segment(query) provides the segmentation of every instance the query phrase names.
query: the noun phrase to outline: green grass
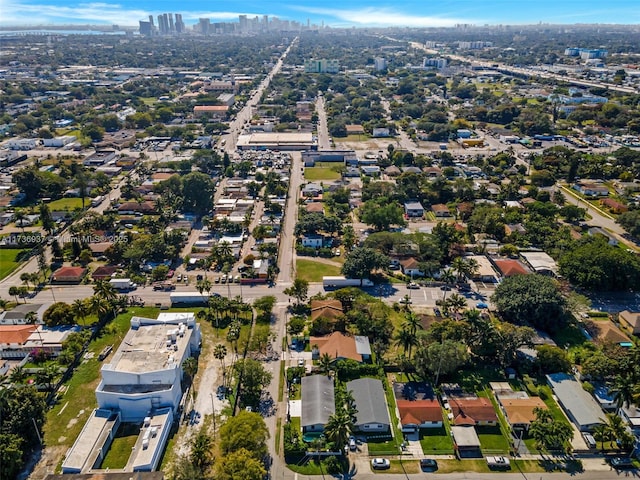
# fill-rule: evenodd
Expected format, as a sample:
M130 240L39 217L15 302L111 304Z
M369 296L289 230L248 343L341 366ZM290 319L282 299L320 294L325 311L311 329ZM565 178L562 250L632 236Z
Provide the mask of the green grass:
M369 454L373 456L378 455L396 455L400 452L394 438L386 441L378 439L372 439L367 441L368 449Z
M480 440L482 451L486 453L509 453L509 443L503 434L499 426L494 427L490 427L475 427Z
M372 470L373 473L380 474L415 474L420 472L419 462L415 460L390 460L390 468L386 470Z
M306 475L322 475L326 474L326 470L323 466L322 468L321 465L317 458L315 458L307 462L302 465L290 464L286 466L295 473Z
M350 142L365 141L370 139L370 137L365 133L361 134L352 134L345 137L333 137L334 143Z
M125 467L134 447L140 432L140 428L139 424L126 423L122 423L119 427L115 437L101 465L101 469L120 469Z
M0 249L0 279L4 278L13 272L21 263L16 261L17 256L25 250L21 249Z
M145 105L149 106L153 106L159 100L155 97L140 97L140 99Z
M297 273L296 278L302 279L311 282L322 282L322 276L335 276L340 275L340 268L336 266L326 264L306 259L297 259L296 264L296 271Z
M485 459L467 459L463 460L438 460L438 473L442 474L446 473L467 472L490 473L495 473L499 479L500 472L490 470ZM517 472L519 471L541 473L546 471L539 461L535 460L511 460L512 469L508 472Z
M277 421L276 427L275 442L275 450L276 454L279 454L280 447L280 443L282 423L282 418L278 418Z
M82 208L82 199L74 197L69 197L67 198L63 198L47 203L48 206L51 211L70 211ZM91 198L85 198L85 207L89 206L91 202Z
M420 434L420 442L425 455L434 455L453 454L454 450L451 438L444 427L440 428L431 428L421 429Z
M555 401L552 397L552 391L550 387L546 385L539 385L538 390L540 397L545 403L552 414L555 420L559 422L568 423L568 421L561 409L561 408Z
M321 180L331 181L336 180L341 178L341 174L331 168L319 167L306 167L304 173L305 179L309 181L323 181Z
M283 400L283 396L285 380L285 361L281 359L280 363L279 374L278 396L278 402L281 402Z

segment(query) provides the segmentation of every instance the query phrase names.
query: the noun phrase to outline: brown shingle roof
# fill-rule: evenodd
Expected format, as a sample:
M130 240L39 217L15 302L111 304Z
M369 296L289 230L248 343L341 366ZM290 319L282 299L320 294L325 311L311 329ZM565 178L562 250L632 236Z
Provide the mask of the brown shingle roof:
M340 332L333 332L332 334L322 337L310 337L310 343L313 347L314 344L318 346L319 354L323 356L326 352L332 359L341 358L347 358L362 362L362 356L357 353L356 345L354 337L346 335Z
M527 425L537 418L533 410L536 408L547 409L546 404L538 397L531 397L529 398L501 398L500 402L505 412L507 419L511 425L518 424L523 424Z
M312 213L324 213L324 207L322 203L318 202L312 202L307 204L306 203L305 209L307 212Z
M316 319L321 317L331 319L335 319L344 314L341 302L338 300L313 300L311 303L311 320L315 321Z
M480 397L474 398L451 398L449 401L454 417L454 423L457 425L474 425L479 422L486 422L497 421L497 416L492 404L487 398Z

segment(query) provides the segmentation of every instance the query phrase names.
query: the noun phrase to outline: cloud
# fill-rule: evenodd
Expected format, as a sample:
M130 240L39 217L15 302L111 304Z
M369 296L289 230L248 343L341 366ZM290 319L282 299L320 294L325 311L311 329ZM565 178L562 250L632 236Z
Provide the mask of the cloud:
M140 9L125 8L118 4L111 4L99 2L71 4L67 4L63 6L29 3L13 0L0 0L0 25L29 25L71 23L137 25L138 20L148 17L150 12Z
M322 8L291 6L291 9L313 14L332 17L343 22L351 25L372 26L397 26L420 27L447 27L462 23L474 23L478 20L472 21L468 20L437 16L427 16L413 15L387 8L377 8L371 7L354 10L326 9Z

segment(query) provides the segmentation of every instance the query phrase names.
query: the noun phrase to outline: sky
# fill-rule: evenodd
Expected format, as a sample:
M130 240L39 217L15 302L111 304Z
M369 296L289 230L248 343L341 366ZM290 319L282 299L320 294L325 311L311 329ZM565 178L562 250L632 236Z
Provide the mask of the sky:
M463 23L477 25L554 23L559 24L590 23L640 24L640 0L492 0L406 0L401 2L390 0L264 0L246 0L242 2L222 2L199 0L184 2L173 2L162 0L122 0L118 2L92 2L73 0L0 0L0 26L63 24L116 24L124 26L137 26L139 20L145 20L151 14L155 17L161 13L182 13L184 21L188 26L197 22L197 18L209 18L213 21L237 21L238 15L257 16L270 15L285 20L294 20L336 27L369 26L445 27Z

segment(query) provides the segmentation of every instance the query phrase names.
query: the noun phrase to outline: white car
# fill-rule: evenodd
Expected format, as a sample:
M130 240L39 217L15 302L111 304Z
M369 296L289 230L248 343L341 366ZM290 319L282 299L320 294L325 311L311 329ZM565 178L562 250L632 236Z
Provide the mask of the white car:
M372 468L377 470L388 469L390 468L390 462L388 459L384 458L373 458L371 461L371 466Z

